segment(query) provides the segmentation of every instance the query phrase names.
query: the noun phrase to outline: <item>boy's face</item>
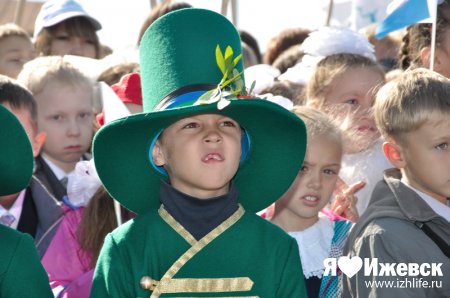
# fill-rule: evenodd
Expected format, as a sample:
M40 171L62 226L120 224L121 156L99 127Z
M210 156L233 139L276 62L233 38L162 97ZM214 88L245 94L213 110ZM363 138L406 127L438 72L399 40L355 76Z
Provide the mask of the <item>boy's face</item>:
M20 36L10 36L5 38L0 41L0 74L2 74L10 77L16 79L19 73L22 69L24 64L25 63L35 58L35 50L33 45L30 40Z
M69 35L64 28L59 28L55 34L54 38L52 40L50 50L51 55L73 55L86 57L96 59L96 50L94 44L94 42L82 37L75 36Z
M47 136L43 149L43 154L61 168L67 172L73 171L76 163L80 160L82 154L86 152L90 146L93 132L93 111L92 92L88 86L77 84L70 84L58 81L52 81L46 85L41 93L35 95L38 105L38 131L46 132Z
M407 180L410 185L419 190L446 204L446 198L450 196L450 150L449 146L450 142L450 114L435 113L428 119L434 119L428 121L417 130L406 135L404 146L397 144L398 152L397 160L388 157L395 166L401 169L403 175Z
M152 154L156 166L164 166L169 175L171 185L178 190L193 197L204 199L210 198L226 194L229 189L229 182L238 170L241 153L241 142L242 132L238 123L232 119L222 115L210 114L204 114L185 118L176 122L164 130L160 138L154 146Z
M45 141L45 133L37 133L37 129L36 124L32 119L30 111L28 109L24 108L17 109L10 106L9 103L6 102L2 104L16 116L26 132L30 142L32 146L34 158L38 155Z
M330 90L325 98L325 108L338 118L348 140L344 142L348 153L363 151L375 141L380 136L375 124L372 108L375 98L376 88L384 82L382 77L376 70L369 68L361 68L350 68L336 78ZM350 142L353 146L347 146Z
M308 139L308 143L305 158L302 168L294 181L288 190L276 203L275 212L280 215L283 215L288 222L292 223L292 230L295 230L294 226L312 226L318 219L318 213L329 201L335 187L340 168L342 153L341 145L337 141L325 136L315 136Z

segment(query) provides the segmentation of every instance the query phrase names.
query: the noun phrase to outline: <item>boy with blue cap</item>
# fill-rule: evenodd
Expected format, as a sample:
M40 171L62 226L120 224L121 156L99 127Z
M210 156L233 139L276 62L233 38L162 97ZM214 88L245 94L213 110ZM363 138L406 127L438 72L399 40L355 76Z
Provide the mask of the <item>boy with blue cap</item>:
M244 89L243 67L239 35L235 28L226 18L212 11L190 8L176 11L163 16L150 26L142 38L140 51L141 75L144 112L112 122L100 130L94 139L93 154L99 176L108 192L123 205L139 215L135 219L112 232L106 239L96 267L91 297L193 297L222 297L226 296L253 297L306 297L298 250L296 242L280 229L254 214L277 200L288 188L301 167L306 147L306 134L304 124L297 116L277 105L248 95Z

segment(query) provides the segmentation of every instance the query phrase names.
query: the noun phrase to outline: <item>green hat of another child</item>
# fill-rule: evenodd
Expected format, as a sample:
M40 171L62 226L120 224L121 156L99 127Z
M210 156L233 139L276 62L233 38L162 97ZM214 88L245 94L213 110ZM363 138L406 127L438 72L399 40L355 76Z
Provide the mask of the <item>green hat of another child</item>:
M0 105L0 138L2 141L2 146L0 146L0 195L7 195L19 192L28 186L32 176L34 159L30 142L24 129L17 118L8 110L4 106Z

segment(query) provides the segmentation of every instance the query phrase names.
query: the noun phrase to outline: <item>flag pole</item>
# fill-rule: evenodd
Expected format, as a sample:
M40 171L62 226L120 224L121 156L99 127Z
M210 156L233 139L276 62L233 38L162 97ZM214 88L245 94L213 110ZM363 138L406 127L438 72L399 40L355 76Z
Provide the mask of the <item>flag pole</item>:
M436 45L436 30L437 10L438 6L437 1L433 1L433 11L434 9L432 16L432 29L431 44L430 63L430 70L434 70L435 51Z

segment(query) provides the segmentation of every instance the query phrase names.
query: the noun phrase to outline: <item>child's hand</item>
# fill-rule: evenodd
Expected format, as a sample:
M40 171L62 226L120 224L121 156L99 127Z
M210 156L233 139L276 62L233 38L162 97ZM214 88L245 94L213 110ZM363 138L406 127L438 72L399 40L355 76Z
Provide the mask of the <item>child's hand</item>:
M359 219L359 215L356 206L357 198L354 194L366 186L365 182L361 181L355 183L350 186L347 185L342 179L338 177L335 189L334 191L335 195L335 199L331 205L331 209L338 215L348 219L353 222L355 222Z

